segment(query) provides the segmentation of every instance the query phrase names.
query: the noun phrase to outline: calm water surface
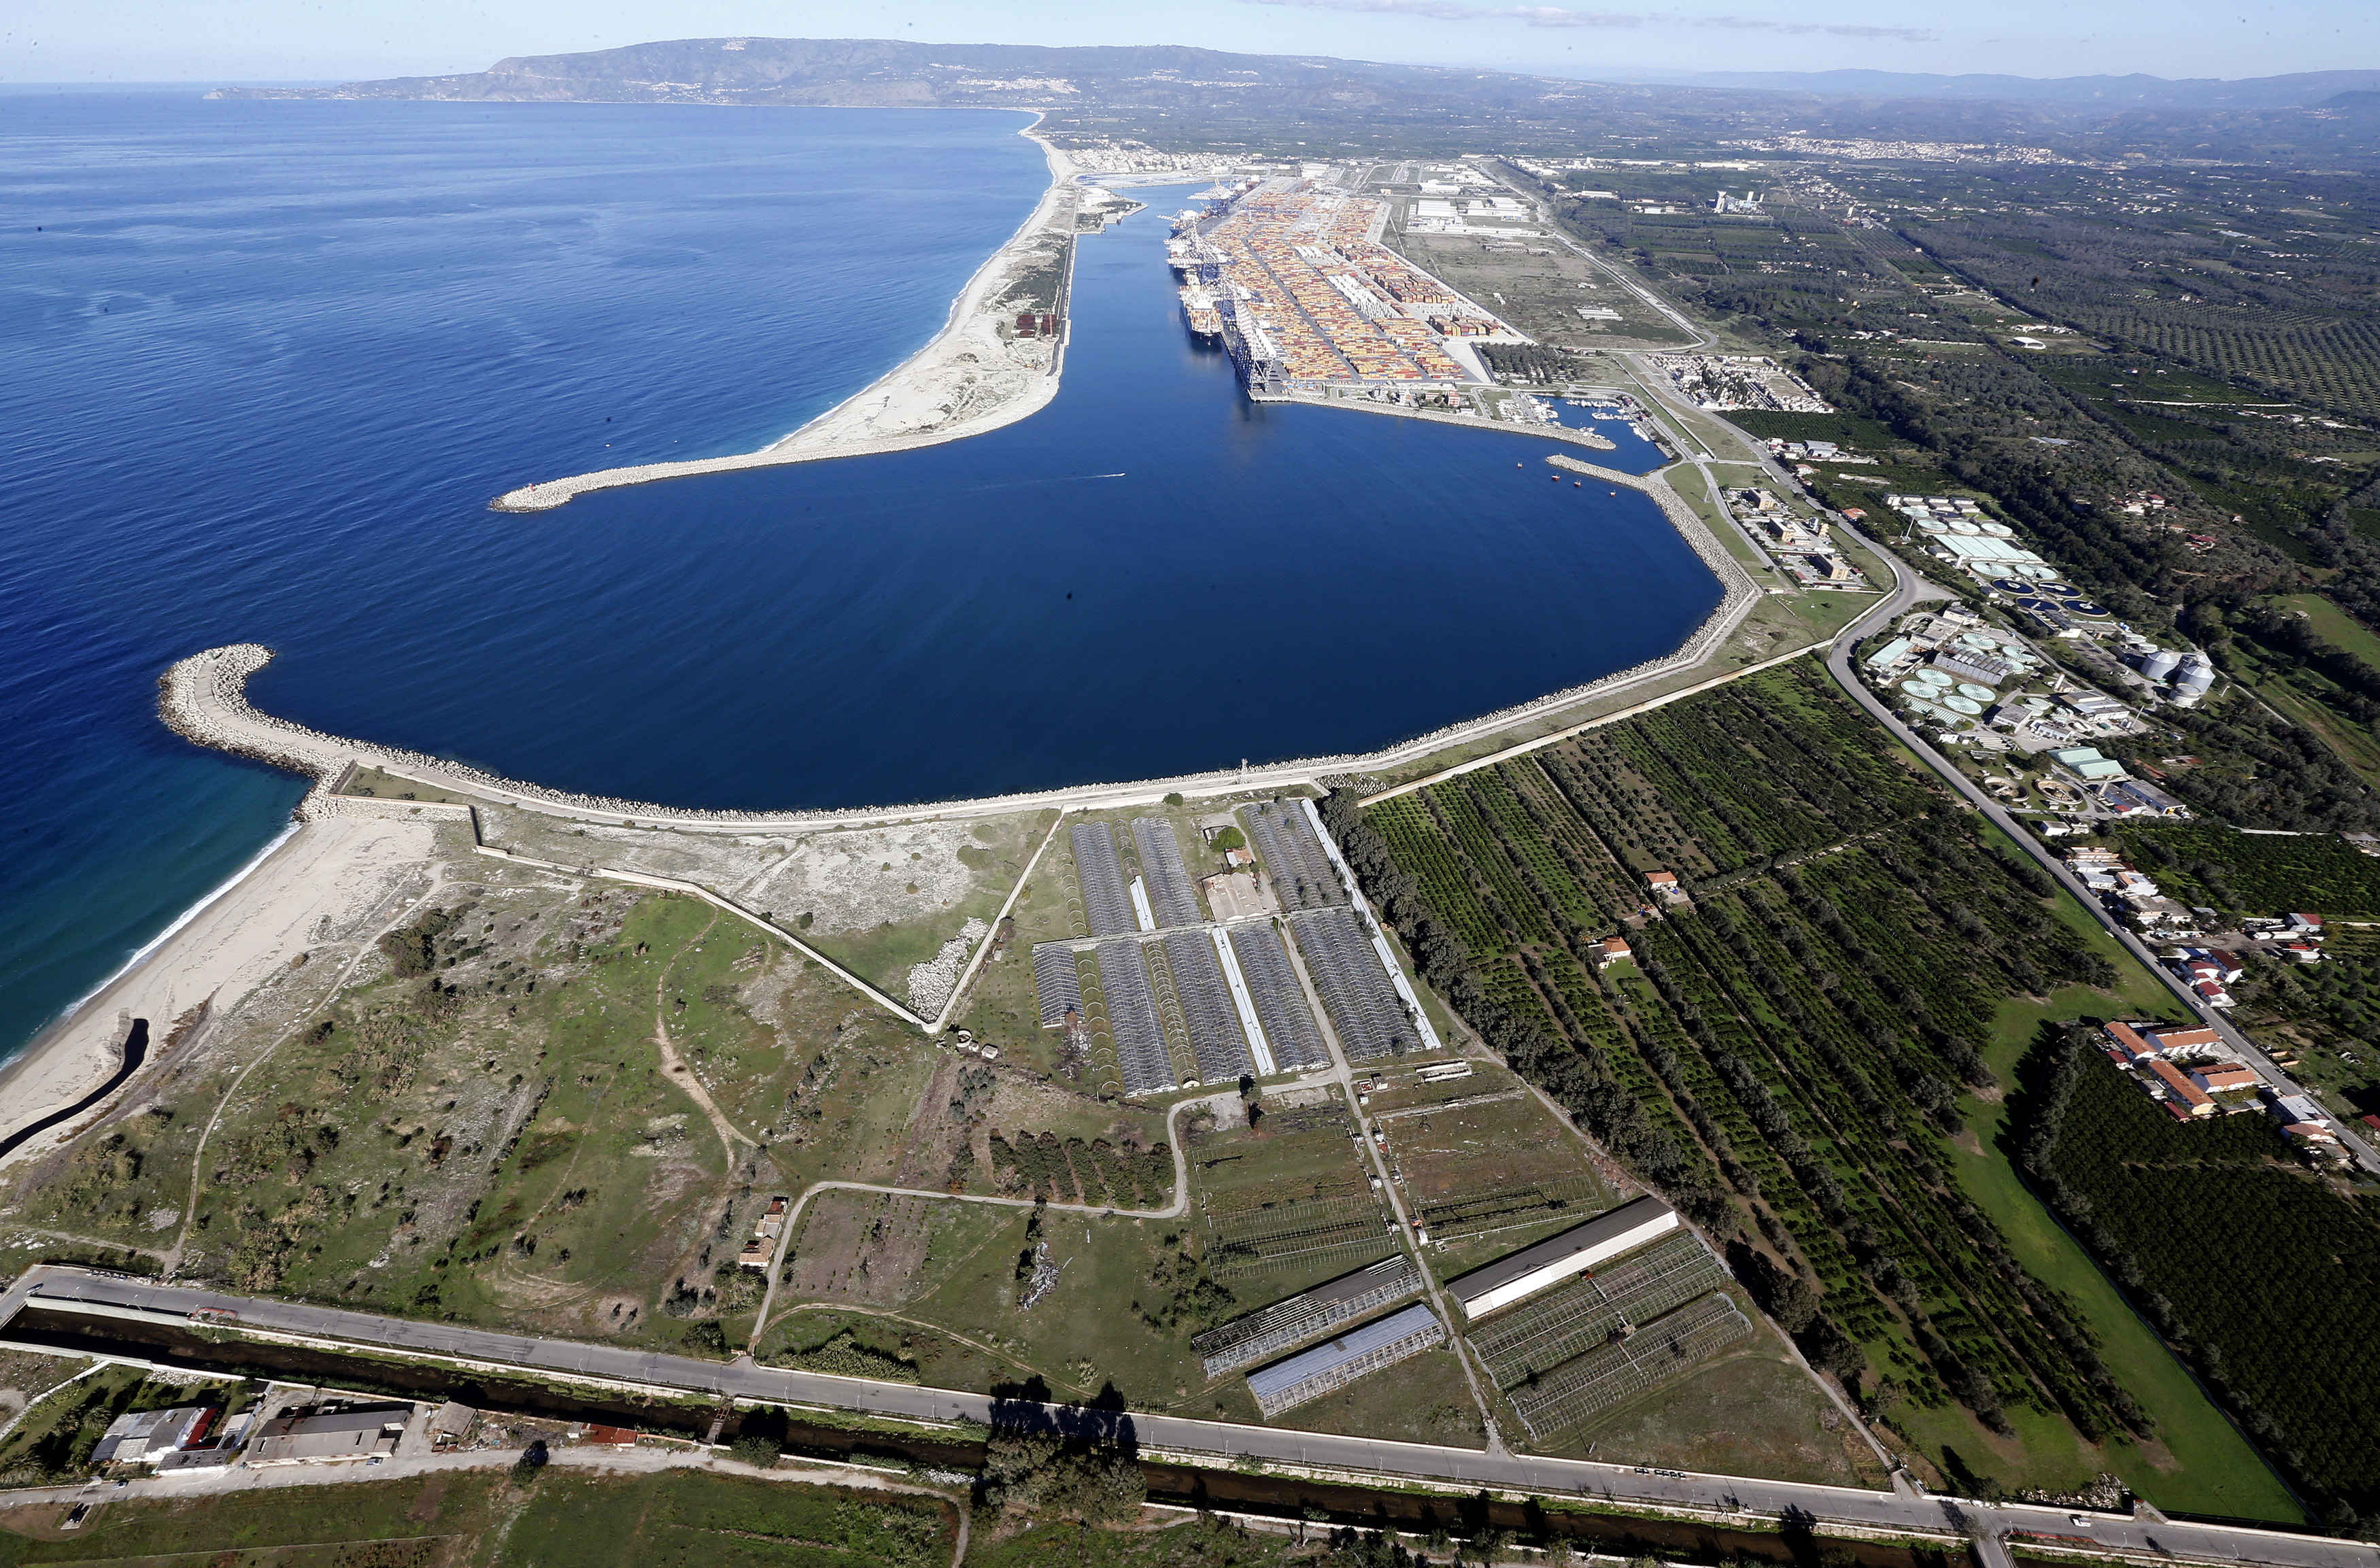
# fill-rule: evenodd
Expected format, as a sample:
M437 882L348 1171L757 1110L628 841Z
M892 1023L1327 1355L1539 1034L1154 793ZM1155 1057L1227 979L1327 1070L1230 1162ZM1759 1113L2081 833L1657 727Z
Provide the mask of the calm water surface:
M253 694L271 711L565 787L687 805L777 808L928 799L1372 748L1658 655L1717 602L1718 584L1642 497L1548 480L1542 439L1242 400L1224 361L1181 333L1156 210L1082 245L1067 372L1058 399L1034 419L947 447L606 492L528 519L485 512L485 498L518 482L615 463L748 449L833 405L930 337L965 277L1029 210L1045 176L1012 114L212 102L148 95L0 98L0 188L8 209L0 327L17 369L0 393L13 507L0 573L0 763L14 806L0 869L0 1051L26 1038L272 837L299 790L296 781L182 745L153 722L156 671L200 646L252 638L282 651Z

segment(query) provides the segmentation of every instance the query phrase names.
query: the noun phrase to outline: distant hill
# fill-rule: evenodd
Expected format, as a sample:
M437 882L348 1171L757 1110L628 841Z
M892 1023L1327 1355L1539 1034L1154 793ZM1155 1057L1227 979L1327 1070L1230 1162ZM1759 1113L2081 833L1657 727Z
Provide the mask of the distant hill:
M1643 72L1611 79L1721 90L1760 90L1830 97L1951 99L2103 108L2151 107L2256 109L2313 106L2342 93L2380 89L2380 70L2336 70L2226 80L2214 79L2168 79L2143 74L2037 79L2006 75L1940 75L1854 69L1820 72Z
M1435 107L1456 98L1471 105L1514 106L1609 96L1613 90L1576 80L1295 56L1238 55L1188 47L1062 47L937 44L873 40L809 40L745 37L650 43L601 51L504 59L482 73L356 82L322 89L222 89L214 96L232 98L424 99L502 102L609 102L904 106L1066 105L1114 109L1214 108L1220 102L1260 111Z

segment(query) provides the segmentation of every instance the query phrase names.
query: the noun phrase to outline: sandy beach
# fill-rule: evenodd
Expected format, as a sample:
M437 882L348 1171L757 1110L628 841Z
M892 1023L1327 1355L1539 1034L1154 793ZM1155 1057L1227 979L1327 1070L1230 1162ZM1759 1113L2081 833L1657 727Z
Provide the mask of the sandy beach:
M551 510L583 493L678 478L904 450L961 439L1022 420L1048 405L1059 388L1064 338L1013 340L1002 335L991 307L1004 296L1013 278L1055 240L1073 240L1081 206L1072 161L1029 127L1018 133L1042 149L1052 181L1025 223L981 265L954 300L942 331L907 360L804 427L756 452L714 458L625 466L520 486L492 501L492 510L523 513Z
M143 1070L105 1103L29 1141L6 1157L12 1161L31 1158L59 1145L158 1070L176 1020L206 1003L213 1019L230 1014L261 984L322 944L370 935L356 930L404 883L419 877L431 847L432 826L421 821L336 818L303 822L178 927L0 1069L0 1134L13 1131L81 1098L115 1074L132 1018L150 1023L151 1052Z

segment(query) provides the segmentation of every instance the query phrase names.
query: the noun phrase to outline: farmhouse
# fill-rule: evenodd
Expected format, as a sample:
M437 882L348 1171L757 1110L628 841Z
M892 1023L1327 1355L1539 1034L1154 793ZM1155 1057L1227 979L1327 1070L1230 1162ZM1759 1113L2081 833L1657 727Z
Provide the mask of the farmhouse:
M1649 1195L1455 1280L1449 1287L1473 1320L1585 1271L1603 1261L1681 1227L1674 1209Z

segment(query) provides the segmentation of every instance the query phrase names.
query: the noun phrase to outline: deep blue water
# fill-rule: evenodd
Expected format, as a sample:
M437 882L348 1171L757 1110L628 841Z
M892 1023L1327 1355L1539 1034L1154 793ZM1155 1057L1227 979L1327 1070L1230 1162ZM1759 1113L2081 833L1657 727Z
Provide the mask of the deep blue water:
M0 765L13 806L0 867L0 1050L26 1038L277 832L298 784L176 741L152 718L156 671L200 646L255 638L282 651L253 694L271 711L565 787L688 805L777 807L927 799L1374 747L1666 652L1716 603L1718 585L1643 497L1548 480L1543 440L1346 412L1245 404L1224 361L1182 334L1155 210L1082 245L1066 377L1052 407L1017 426L940 448L605 492L528 519L486 512L485 499L515 483L615 463L746 449L833 405L932 335L963 279L1028 211L1045 176L1014 114L221 102L143 94L0 99L0 330L12 361L0 408L13 504L0 580Z

